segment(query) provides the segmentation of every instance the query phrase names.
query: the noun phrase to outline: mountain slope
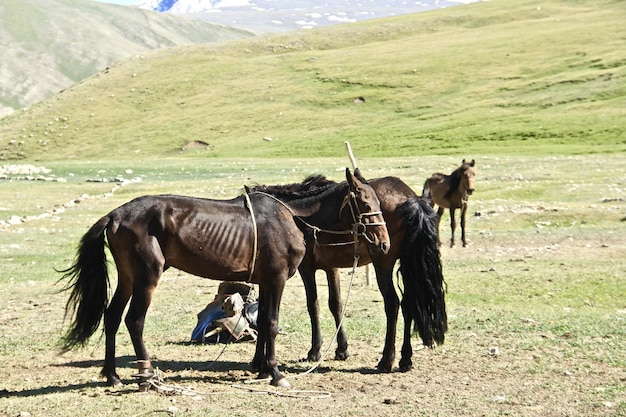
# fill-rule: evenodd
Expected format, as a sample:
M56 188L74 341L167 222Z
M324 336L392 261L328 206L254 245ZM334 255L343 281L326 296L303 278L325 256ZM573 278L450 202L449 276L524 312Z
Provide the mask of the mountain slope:
M36 106L0 120L0 158L36 160L74 158L159 158L184 155L219 157L307 157L343 154L343 141L349 140L361 157L434 154L472 155L482 153L518 154L535 152L565 154L626 151L626 61L624 54L626 10L620 0L593 0L586 2L567 0L494 0L454 8L286 34L231 41L222 44L173 48L126 60ZM182 151L183 146L195 141L207 143L206 149Z
M189 16L215 23L247 29L259 32L282 32L303 29L308 29L341 23L347 23L419 12L473 2L478 0L426 0L410 2L403 0L337 0L330 2L322 2L318 0L155 0L145 0L135 4L139 7L157 11Z
M205 22L128 7L102 3L77 0L3 0L0 4L0 103L0 116L9 112L35 103L96 73L111 64L127 57L155 49L195 43L203 43L252 36L249 32L213 25Z

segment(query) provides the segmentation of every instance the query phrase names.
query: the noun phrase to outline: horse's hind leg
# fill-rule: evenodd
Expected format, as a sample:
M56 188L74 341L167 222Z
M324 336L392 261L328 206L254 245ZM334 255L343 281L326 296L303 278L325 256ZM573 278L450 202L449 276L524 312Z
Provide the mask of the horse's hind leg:
M404 319L404 336L403 343L401 351L401 358L399 364L399 370L402 372L407 372L411 370L413 366L412 359L412 354L413 352L411 344L411 338L412 330L411 332L412 319L407 307L404 298L401 303L402 310Z
M311 347L307 355L307 360L312 361L318 361L321 357L320 351L323 341L322 339L319 318L319 305L315 277L315 268L310 265L302 263L299 269L300 274L304 284L307 301L307 309L310 317L311 325Z
M105 312L104 318L105 340L105 359L103 368L101 373L107 380L108 386L116 386L122 384L121 380L116 371L115 345L116 341L116 334L120 325L123 312L130 298L131 290L124 286L124 279L120 279L117 288L113 297Z
M439 206L437 212L436 231L437 229L437 242L438 246L441 246L440 233L440 222L445 210L443 207Z
M130 335L131 339L136 355L136 360L149 360L149 356L143 338L143 334L146 314L151 301L156 284L152 285L142 286L140 288L135 287L128 312L125 318L125 323ZM147 370L152 371L151 367Z
M377 366L378 371L387 373L392 371L393 363L395 359L395 348L396 328L399 305L399 300L393 284L392 275L392 268L384 268L375 266L378 285L384 300L384 306L387 322L385 344L383 351L383 355Z
M119 327L124 309L130 297L130 306L125 318L125 323L131 337L137 360L148 360L149 358L143 339L143 332L146 313L151 301L153 292L163 271L164 259L155 240L151 242L147 241L142 252L134 249L123 240L124 236L109 236L109 244L118 269L118 286L115 294L105 314L106 352L103 374L111 385L122 383L115 369L115 336ZM146 241L151 238L145 236Z
M337 348L335 352L335 359L340 360L345 360L349 357L348 348L347 335L342 324L343 309L341 297L340 282L340 277L338 269L326 270L329 289L329 300L328 298L329 307L334 317L337 329Z

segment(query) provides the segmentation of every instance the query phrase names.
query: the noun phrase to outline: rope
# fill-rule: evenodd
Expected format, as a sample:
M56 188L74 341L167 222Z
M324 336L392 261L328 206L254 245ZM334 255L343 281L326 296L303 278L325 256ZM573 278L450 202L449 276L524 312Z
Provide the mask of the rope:
M359 238L356 229L352 231L324 231L333 234L350 234L354 235L354 241L350 243L355 245L354 263L350 273L351 277L340 320L332 339L318 361L306 371L299 374L287 376L286 379L295 379L310 374L318 368L327 356L336 341L339 330L343 325L348 304L359 259ZM154 387L158 393L186 395L190 396L228 394L235 394L235 392L224 391L220 392L202 392L176 385L166 384L159 369L155 368L153 377L140 381ZM232 384L231 388L242 389L252 393L273 395L283 397L306 399L320 399L332 397L331 392L323 391L299 390L282 391L263 389L258 389ZM249 194L245 193L246 202L250 211L254 229L254 250L251 263L250 280L254 271L258 241L258 235L257 226ZM261 192L255 192L272 198L288 209L291 214L316 231L323 231L319 228L310 225L294 213L284 202L269 194ZM262 379L245 380L243 384L250 384L268 381L270 378ZM226 348L226 344L215 360L222 356ZM147 414L155 412L169 412L169 410L155 410ZM353 207L350 207L354 219Z
M351 292L359 261L358 250L359 241L356 242L355 258L352 269L349 273L351 277L343 306L341 318L332 339L318 361L307 370L298 374L285 377L287 379L294 379L302 377L312 373L318 368L325 359L336 341L339 330L343 325ZM225 391L203 392L177 385L165 384L161 372L158 367L154 369L154 375L149 379L142 382L149 383L151 387L155 388L158 393L187 395L188 396L230 394L236 394L235 392ZM306 399L320 399L329 398L333 395L327 391L297 390L279 391L272 389L259 389L233 384L232 388L244 390L256 394L265 394L291 398ZM270 377L263 379L251 379L243 381L244 385L247 385L270 381ZM215 361L220 358L225 351L228 344L225 344ZM159 412L162 410L156 410L153 412Z
M146 384L155 389L157 393L168 395L199 396L234 394L239 394L235 391L198 391L194 389L185 387L175 384L166 384L160 370L155 367L154 374L150 379L142 380L141 384ZM254 394L265 394L283 397L306 399L318 399L329 398L333 395L327 391L301 390L295 390L279 391L275 389L259 389L233 384L229 387L240 390L245 390ZM167 411L165 410L154 410L147 413L149 414L156 412ZM145 415L143 413L138 415Z
M356 246L354 263L352 269L349 273L351 276L348 289L344 303L342 311L342 316L331 341L328 345L326 349L323 353L318 361L306 371L299 374L288 376L285 378L289 379L293 379L301 377L309 374L319 367L326 357L330 351L336 341L339 330L343 325L354 279L356 270L358 266L359 259L358 250L358 240Z
M251 215L251 219L253 224L253 252L251 262L250 270L250 274L247 282L251 282L255 268L255 265L257 256L258 236L258 232L257 225L252 205L250 198L248 193L244 193L245 198Z

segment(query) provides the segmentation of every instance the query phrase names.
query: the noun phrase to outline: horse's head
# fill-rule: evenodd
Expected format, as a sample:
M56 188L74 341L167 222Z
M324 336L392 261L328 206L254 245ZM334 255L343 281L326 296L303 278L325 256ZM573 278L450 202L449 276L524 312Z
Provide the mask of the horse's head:
M475 177L476 173L474 168L475 164L475 160L473 158L471 162L467 162L463 158L462 165L462 176L461 183L464 190L467 195L472 195L475 189L474 187Z
M379 200L373 188L353 175L347 167L346 169L346 177L349 190L346 203L342 207L340 215L345 222L349 221L353 230L359 237L363 237L377 253L387 254L391 246L390 239L384 218L383 218Z

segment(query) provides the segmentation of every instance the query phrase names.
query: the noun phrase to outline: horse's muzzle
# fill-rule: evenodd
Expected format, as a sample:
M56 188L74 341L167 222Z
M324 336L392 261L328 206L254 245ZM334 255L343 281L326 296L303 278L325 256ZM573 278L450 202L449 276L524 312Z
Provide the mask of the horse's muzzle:
M380 249L383 254L387 254L389 251L391 247L391 244L388 242L382 242L380 246Z
M468 195L472 195L474 191L474 188L468 188L467 190L466 188L466 192Z
M389 251L391 246L390 242L384 241L379 241L377 245L374 245L375 252L381 254L387 254Z

